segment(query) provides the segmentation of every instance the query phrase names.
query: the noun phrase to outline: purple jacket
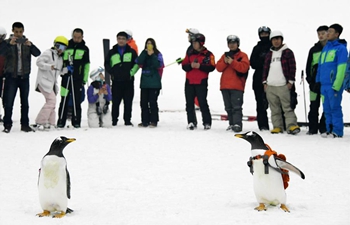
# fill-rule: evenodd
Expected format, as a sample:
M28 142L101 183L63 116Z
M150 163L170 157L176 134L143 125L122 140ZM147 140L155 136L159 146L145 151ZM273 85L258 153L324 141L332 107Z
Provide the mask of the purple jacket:
M99 98L99 97L98 93L97 95L95 90L99 90L97 88L93 88L95 87L91 84L88 89L87 91L87 95L88 101L89 103L93 104L97 102ZM108 95L105 95L104 98L106 101L111 101L112 97L110 86L107 84L106 84Z
M285 77L287 82L290 80L293 81L295 81L296 68L296 64L294 54L294 53L288 48L283 51L282 50L281 61L283 73ZM272 55L272 51L271 51L266 54L264 65L262 80L262 82L266 81L269 72Z

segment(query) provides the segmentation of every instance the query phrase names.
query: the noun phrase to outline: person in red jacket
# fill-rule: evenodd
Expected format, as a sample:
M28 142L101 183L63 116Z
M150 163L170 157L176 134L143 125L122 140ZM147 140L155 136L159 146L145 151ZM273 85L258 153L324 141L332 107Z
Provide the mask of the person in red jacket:
M127 43L131 48L135 50L135 51L138 56L138 47L135 40L134 40L133 36L133 32L130 30L126 29L125 32L125 34L126 32L128 36L127 39Z
M187 52L186 56L182 62L182 68L186 73L185 91L186 105L187 118L188 124L187 129L194 130L197 126L195 121L194 110L194 99L196 95L199 101L200 109L202 115L202 119L205 131L211 128L212 119L207 101L208 85L208 77L209 73L215 69L215 59L213 54L204 47L205 40L205 36L200 33L194 35L192 42L193 49Z
M218 72L222 72L220 83L220 89L222 93L225 109L228 115L229 123L229 127L225 130L229 131L240 132L242 131L242 119L243 115L242 111L243 99L244 90L250 64L247 54L243 52L239 49L240 41L239 37L235 35L229 35L227 38L227 42L229 51L224 53L221 57L217 63L216 68Z

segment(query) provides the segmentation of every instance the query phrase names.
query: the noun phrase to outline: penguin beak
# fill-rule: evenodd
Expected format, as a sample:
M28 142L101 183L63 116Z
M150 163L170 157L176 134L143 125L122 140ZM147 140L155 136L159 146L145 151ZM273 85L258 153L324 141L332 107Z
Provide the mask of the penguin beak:
M65 141L69 143L76 141L76 139L74 138L70 138Z
M245 136L242 134L235 134L235 137L242 138Z

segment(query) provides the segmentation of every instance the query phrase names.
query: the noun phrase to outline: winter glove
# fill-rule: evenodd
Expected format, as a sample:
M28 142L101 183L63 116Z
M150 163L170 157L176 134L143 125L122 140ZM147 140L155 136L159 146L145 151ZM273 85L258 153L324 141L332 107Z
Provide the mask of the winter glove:
M180 65L184 59L180 58L176 59L176 62Z
M72 74L73 74L74 70L74 67L72 65L68 65L67 68L68 72Z

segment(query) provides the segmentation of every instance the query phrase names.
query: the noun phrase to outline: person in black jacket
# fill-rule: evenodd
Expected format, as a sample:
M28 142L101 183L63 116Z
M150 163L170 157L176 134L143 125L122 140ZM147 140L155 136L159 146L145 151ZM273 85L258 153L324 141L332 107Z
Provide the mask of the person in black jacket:
M318 130L321 134L326 132L326 128L325 119L324 113L323 112L321 118L319 122L319 110L321 97L320 90L320 86L316 84L316 77L319 59L322 49L326 45L327 41L327 36L328 26L323 25L317 28L317 32L319 41L309 50L306 67L306 79L309 84L310 92L310 110L308 114L309 128L308 135L318 134Z
M265 59L265 55L269 52L272 45L269 36L271 32L270 28L265 26L261 26L258 30L260 40L255 47L254 47L250 57L250 63L251 67L255 70L253 77L253 88L255 96L256 103L257 119L258 126L260 130L269 130L269 126L267 112L268 104L262 81L263 68Z
M3 132L9 133L12 127L13 122L12 119L13 107L18 88L20 90L21 108L21 131L30 132L34 130L29 125L29 101L28 101L30 85L31 59L32 55L36 57L41 54L40 50L27 38L23 35L24 29L24 25L20 22L15 22L12 26L12 30L13 34L6 41L8 47L5 58L4 75L5 79L3 100L4 106L4 128Z
M57 122L57 127L61 128L65 127L67 116L69 102L71 98L73 101L72 126L76 128L81 128L81 103L83 98L84 88L89 76L90 65L89 52L89 48L85 45L85 41L83 39L83 30L79 28L73 29L72 40L69 40L68 46L63 55L64 64L63 66L68 68L68 73L63 76L61 82L61 100L59 108L59 118ZM73 83L73 89L72 87L72 83L70 74L72 75Z
M134 95L134 76L139 68L136 62L137 54L135 50L130 47L127 43L128 33L122 31L117 34L117 43L108 53L105 59L104 65L107 72L111 74L112 86L112 125L115 126L117 125L119 114L119 107L122 99L124 103L124 124L127 126L134 126L131 122L132 110L132 103Z

